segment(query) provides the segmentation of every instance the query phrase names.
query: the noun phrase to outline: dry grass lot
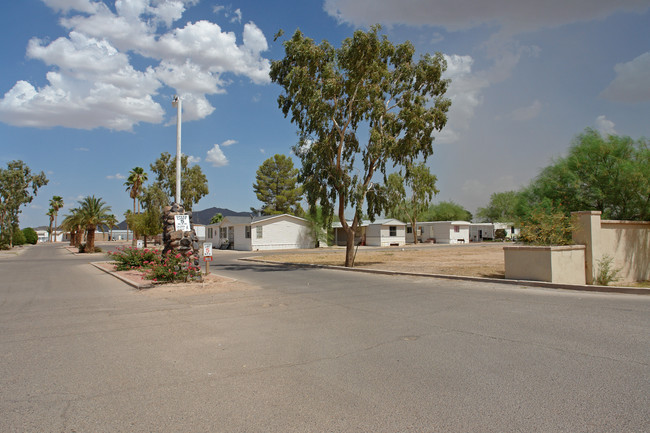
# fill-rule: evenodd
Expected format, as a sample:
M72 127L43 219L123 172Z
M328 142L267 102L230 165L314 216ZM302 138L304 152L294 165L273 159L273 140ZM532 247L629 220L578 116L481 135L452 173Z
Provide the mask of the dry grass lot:
M505 273L504 262L503 243L483 243L466 245L441 245L421 244L417 246L393 247L380 249L370 248L359 248L355 262L355 267L410 272L451 275L474 276L478 277L503 278ZM299 254L285 254L274 256L265 256L265 260L281 262L344 266L345 250L340 248L325 250L319 253Z

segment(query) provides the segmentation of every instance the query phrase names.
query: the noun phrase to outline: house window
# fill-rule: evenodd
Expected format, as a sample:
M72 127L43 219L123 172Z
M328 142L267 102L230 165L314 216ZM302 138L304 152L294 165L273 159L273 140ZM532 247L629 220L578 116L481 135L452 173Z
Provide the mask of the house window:
M246 239L250 239L251 237L251 226L245 226L245 237Z
M211 239L213 236L213 230L212 228L208 228L207 233L207 237Z
M459 233L460 231L460 227L458 226L454 226L454 231L455 233Z
M411 226L407 226L406 233L408 234L412 234L413 231Z
M515 234L515 227L513 226L511 226L511 234Z
M256 229L256 238L258 239L262 239L263 235L263 226L257 226Z
M396 237L397 235L397 230L396 226L389 226L389 236L392 237Z
M221 227L220 230L220 238L224 239L227 238L227 228L225 227Z

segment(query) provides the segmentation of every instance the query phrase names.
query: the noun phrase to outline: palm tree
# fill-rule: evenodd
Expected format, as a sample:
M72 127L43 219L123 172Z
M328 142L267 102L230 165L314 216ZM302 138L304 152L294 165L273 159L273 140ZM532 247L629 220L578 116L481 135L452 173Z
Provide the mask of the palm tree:
M133 213L136 214L136 199L138 199L138 204L137 213L140 213L140 206L139 197L142 192L143 185L148 179L147 173L140 167L136 167L131 170L126 182L123 184L127 186L126 190L130 192L130 196L133 200Z
M61 228L66 231L70 232L70 246L78 246L81 242L81 237L83 233L82 229L83 225L81 219L81 214L80 209L74 208L70 210L70 214L65 216L64 220L62 221Z
M48 234L49 232L49 242L52 242L52 235L53 231L52 227L53 225L55 212L54 209L50 208L46 214L47 215L49 216L49 229Z
M55 219L54 228L54 242L56 242L56 236L58 211L64 206L63 198L60 196L53 196L53 197L50 201L50 206L54 213L54 221Z
M115 215L111 213L107 219L106 224L108 225L110 232L110 239L113 240L112 231L113 233L113 228L117 226L118 221Z
M111 207L106 204L101 198L95 198L95 196L86 197L81 201L79 202L80 206L79 211L81 215L81 220L87 231L87 238L85 252L94 253L95 245L95 232L98 225L106 224L111 214Z

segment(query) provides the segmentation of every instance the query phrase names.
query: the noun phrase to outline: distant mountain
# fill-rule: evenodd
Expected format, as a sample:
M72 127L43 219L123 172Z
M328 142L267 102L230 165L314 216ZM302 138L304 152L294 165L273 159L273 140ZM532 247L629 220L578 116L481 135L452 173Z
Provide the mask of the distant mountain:
M201 224L205 225L209 224L212 217L218 213L221 213L224 217L229 216L250 216L252 212L236 212L228 209L213 207L204 210L192 212L192 224ZM126 221L123 221L118 224L118 229L126 230Z

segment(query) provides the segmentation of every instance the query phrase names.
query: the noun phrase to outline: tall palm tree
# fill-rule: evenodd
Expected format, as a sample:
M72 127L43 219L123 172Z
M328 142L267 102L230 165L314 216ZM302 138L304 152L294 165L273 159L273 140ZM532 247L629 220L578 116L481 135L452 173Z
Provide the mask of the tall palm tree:
M54 209L50 208L46 214L47 215L49 216L49 229L48 234L49 232L49 242L52 242L52 235L53 231L52 227L53 225L55 212Z
M53 211L54 211L54 242L56 242L56 236L58 211L64 206L63 198L60 196L53 196L53 197L50 201L50 206Z
M81 201L79 202L80 206L79 209L81 216L81 220L87 231L87 238L85 251L90 253L94 252L95 246L95 232L98 225L106 224L111 214L111 207L106 204L101 198L95 198L95 196L86 197Z
M140 206L139 197L142 192L144 183L148 180L147 174L142 167L134 167L130 172L126 182L123 184L127 186L126 190L130 192L130 196L133 200L133 213L136 214L136 199L138 199L138 204L137 213L140 213Z

